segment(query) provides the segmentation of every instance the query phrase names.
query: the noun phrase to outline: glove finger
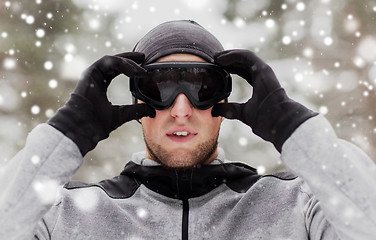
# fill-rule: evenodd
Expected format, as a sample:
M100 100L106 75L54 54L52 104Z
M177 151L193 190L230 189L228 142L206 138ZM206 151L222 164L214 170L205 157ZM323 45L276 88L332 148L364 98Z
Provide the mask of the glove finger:
M231 73L235 73L243 78L258 91L266 91L268 92L281 87L279 82L276 77L272 68L268 65L261 59L252 52L248 50L229 50L217 54L214 59L217 64L223 67Z
M248 83L252 85L252 78L253 72L257 67L255 56L251 51L247 50L228 50L216 54L214 57L214 62L222 67L226 70L231 73L236 74L245 79Z
M236 119L241 120L241 118L242 110L241 112L242 104L236 103L217 103L212 109L212 115L213 117L217 117L222 116L228 119Z
M214 58L215 63L222 66L232 66L236 64L242 64L246 63L249 65L253 65L255 62L256 55L252 52L248 50L225 50L227 51L220 52L215 55Z
M155 109L146 104L136 104L132 105L128 105L118 106L119 105L112 106L113 110L113 125L111 131L115 129L123 124L132 120L138 120L144 117L149 117L154 118L156 114Z
M112 68L125 75L129 77L132 77L136 75L142 75L146 74L146 70L134 61L128 58L116 57L117 59L112 67Z
M141 75L146 73L146 70L137 64L137 63L130 59L116 56L105 56L98 61L96 62L96 66L103 75L101 79L101 77L97 78L95 78L95 80L99 79L99 82L103 82L103 78L104 79L106 84L105 88L109 85L113 78L122 73L126 75L127 76L132 77L137 74Z
M124 58L130 59L139 64L143 63L144 59L145 59L145 55L143 53L137 52L125 52L118 54L117 54L113 56Z

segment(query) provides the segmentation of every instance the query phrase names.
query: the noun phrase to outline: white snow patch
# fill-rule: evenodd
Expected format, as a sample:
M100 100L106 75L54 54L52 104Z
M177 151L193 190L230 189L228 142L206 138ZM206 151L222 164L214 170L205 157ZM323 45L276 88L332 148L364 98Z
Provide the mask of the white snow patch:
M93 211L98 204L98 197L95 191L86 191L86 189L81 190L83 191L78 191L74 197L74 202L77 207L78 208L83 211Z
M36 36L39 38L43 38L45 35L45 30L43 29L37 29L36 32Z
M32 186L34 190L39 198L43 203L53 203L57 197L59 185L58 184L55 180L49 179L44 179L42 180L34 180L32 184Z
M139 207L136 211L138 217L142 219L145 219L148 215L148 213L146 209L140 207L140 209Z
M368 37L364 37L359 44L357 50L358 53L361 58L368 62L372 62L376 60L376 39L375 37L367 36Z

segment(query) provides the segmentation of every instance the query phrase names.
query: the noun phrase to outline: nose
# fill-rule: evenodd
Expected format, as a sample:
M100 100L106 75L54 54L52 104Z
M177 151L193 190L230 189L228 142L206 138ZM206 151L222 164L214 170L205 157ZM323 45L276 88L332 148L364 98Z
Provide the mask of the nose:
M185 119L191 117L193 111L193 107L186 95L182 93L180 93L176 98L171 108L170 113L172 117L176 118Z

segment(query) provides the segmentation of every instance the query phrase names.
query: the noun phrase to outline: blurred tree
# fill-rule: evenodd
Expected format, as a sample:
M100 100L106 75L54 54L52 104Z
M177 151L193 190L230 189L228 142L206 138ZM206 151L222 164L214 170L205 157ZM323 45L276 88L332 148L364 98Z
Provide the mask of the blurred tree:
M27 133L39 123L47 121L54 113L60 107L65 103L76 84L82 71L97 59L105 54L117 53L125 48L130 48L114 37L109 26L113 26L114 16L99 12L92 6L90 11L84 11L71 1L61 1L57 0L49 1L37 0L33 1L1 1L0 8L0 34L0 70L1 74L0 85L0 143L0 165L9 159L24 146ZM113 149L105 145L87 155L85 165L77 175L77 178L90 179L92 167L102 170L95 179L100 178L104 175L118 173L122 168L125 161L120 161L119 156L123 151L119 150L119 154L111 157L118 160L120 166L103 168L111 164L103 160L103 148ZM120 133L112 140L107 143L112 145L121 137Z
M56 45L56 40L59 36L76 34L79 31L81 11L74 6L71 2L67 1L63 4L59 1L47 1L42 4L37 1L8 1L0 5L0 11L1 31L5 37L2 38L0 47L1 51L0 60L3 64L1 66L1 83L2 87L7 86L15 91L18 97L24 98L14 108L9 109L5 106L10 103L5 99L3 104L0 108L3 116L9 114L17 119L26 132L30 131L36 124L46 121L48 117L44 114L46 110L51 109L47 114L61 105L60 98L65 99L68 95L67 90L73 86L72 82L67 82L60 78L59 68L55 67L65 58L63 54L60 50L61 46ZM57 79L55 83L59 83L56 89L52 90L49 86L49 80ZM14 64L6 64L14 62ZM54 85L53 81L50 84Z
M312 1L280 0L259 2L250 0L227 0L227 8L224 15L228 21L239 21L239 18L247 24L262 23L273 32L261 40L263 42L256 46L251 44L247 47L256 52L268 62L273 62L278 70L278 61L285 59L293 59L295 63L282 71L293 71L296 79L288 79L280 77L282 83L293 97L303 98L314 105L316 109L326 116L334 126L338 135L343 138L355 143L368 153L372 158L376 160L376 144L375 111L376 99L374 87L376 82L376 59L375 50L371 50L376 46L376 40L374 33L376 29L375 18L376 7L373 1L341 1L319 0ZM302 64L307 68L299 69Z
M376 159L376 132L374 110L375 103L376 61L375 17L376 5L370 0L359 1L303 0L223 0L218 5L227 4L222 13L216 13L213 6L203 5L208 7L207 12L214 21L209 24L223 27L225 33L231 28L244 47L256 52L272 66L290 96L325 115L335 127L339 136L355 143ZM142 16L145 22L159 23L158 15L168 15L173 12L163 12L153 1L139 2L135 0L111 2L117 9L107 7L105 2L92 0L63 1L59 0L45 1L41 0L17 1L0 1L0 166L24 146L27 133L37 124L46 121L68 99L78 80L82 71L94 61L105 54L113 54L132 49L135 40L125 33L144 34L149 27L134 16L148 12L150 19ZM89 181L97 181L119 173L132 152L144 149L141 128L135 121L124 125L85 157L86 161L74 178ZM228 159L246 162L266 173L284 169L273 146L260 140L249 132L249 127L226 120L221 131L220 146L224 148ZM127 81L122 77L115 79L109 90L109 99L116 104L130 103ZM249 97L251 88L242 80L234 76L234 93L229 101L246 101ZM177 17L185 11L198 18L199 8L190 9L179 1L172 1L167 4ZM187 7L184 11L178 10L181 5ZM236 41L230 37L229 42Z

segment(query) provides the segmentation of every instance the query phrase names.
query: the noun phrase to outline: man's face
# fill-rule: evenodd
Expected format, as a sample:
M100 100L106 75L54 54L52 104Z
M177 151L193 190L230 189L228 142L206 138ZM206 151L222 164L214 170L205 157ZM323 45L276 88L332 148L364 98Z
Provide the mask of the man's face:
M193 166L199 164L209 163L217 157L217 143L220 126L222 121L222 117L212 117L211 113L212 108L205 110L201 110L194 108L187 97L182 92L176 98L171 107L165 110L156 110L156 116L153 118L145 117L140 120L141 121L146 145L146 157L156 161L166 166L174 168L181 168ZM189 54L172 54L161 58L156 62L179 61L196 61L206 62L202 58Z

